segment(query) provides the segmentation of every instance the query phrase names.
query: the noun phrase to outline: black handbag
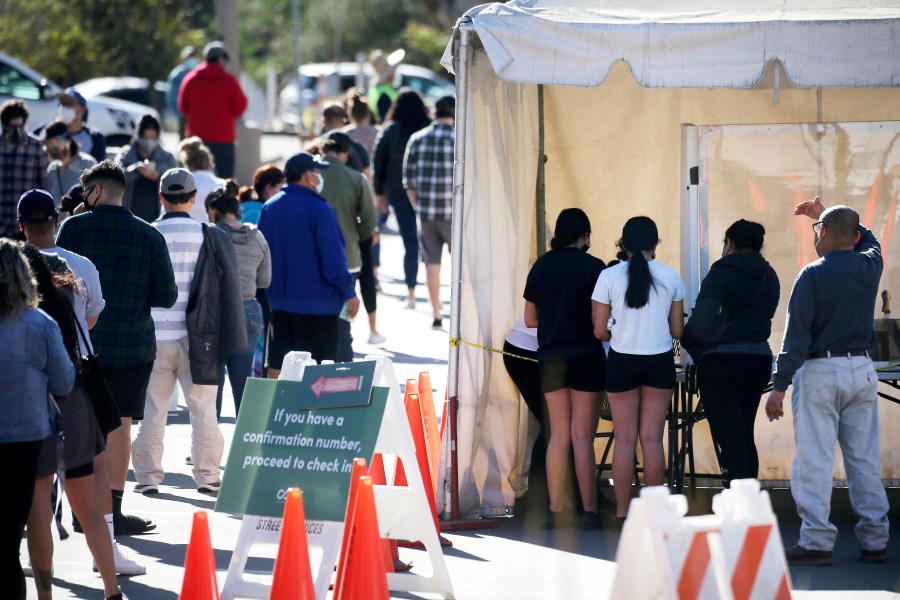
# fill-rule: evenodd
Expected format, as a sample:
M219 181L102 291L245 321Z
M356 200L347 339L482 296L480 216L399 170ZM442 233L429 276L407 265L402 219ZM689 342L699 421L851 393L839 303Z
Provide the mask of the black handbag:
M101 432L104 436L121 426L121 419L114 396L108 385L98 357L94 354L90 343L77 318L72 310L73 316L80 337L88 355L80 357L76 368L79 382L86 391L91 400L94 412Z

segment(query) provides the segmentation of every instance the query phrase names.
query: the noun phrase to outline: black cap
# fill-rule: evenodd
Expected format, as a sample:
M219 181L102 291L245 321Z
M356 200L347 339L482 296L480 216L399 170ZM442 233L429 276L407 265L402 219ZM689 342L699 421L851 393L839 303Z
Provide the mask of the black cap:
M50 193L44 190L38 189L32 189L23 193L19 200L17 208L17 218L19 222L26 223L44 223L53 220L58 213L55 201Z

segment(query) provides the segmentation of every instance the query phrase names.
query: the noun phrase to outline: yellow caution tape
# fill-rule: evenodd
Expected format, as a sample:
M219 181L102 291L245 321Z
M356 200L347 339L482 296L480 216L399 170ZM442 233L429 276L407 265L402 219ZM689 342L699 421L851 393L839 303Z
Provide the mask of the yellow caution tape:
M470 342L454 337L450 337L449 343L450 347L458 347L461 343L475 348L485 350L504 355L523 360L531 362L538 362L537 359L530 358L507 352L503 350L483 345Z

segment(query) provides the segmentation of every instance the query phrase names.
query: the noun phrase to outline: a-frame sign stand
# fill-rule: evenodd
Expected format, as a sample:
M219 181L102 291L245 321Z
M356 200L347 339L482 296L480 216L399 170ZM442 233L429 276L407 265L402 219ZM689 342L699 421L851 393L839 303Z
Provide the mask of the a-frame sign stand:
M374 451L388 455L396 455L404 466L408 487L374 486L379 526L382 537L422 542L432 567L431 576L420 575L412 571L386 574L389 590L400 592L429 592L450 599L454 598L452 586L424 488L424 481L415 456L415 447L392 362L385 357L366 357L376 362L373 384L389 388ZM246 564L254 545L279 545L282 519L245 514L221 595L222 600L238 598L268 598L272 584L245 579ZM314 565L316 599L325 600L333 577L344 526L343 521L307 521L308 544L311 550L322 552L317 570ZM302 381L306 366L315 364L306 353L292 352L286 358L280 379ZM371 455L362 457L372 462Z

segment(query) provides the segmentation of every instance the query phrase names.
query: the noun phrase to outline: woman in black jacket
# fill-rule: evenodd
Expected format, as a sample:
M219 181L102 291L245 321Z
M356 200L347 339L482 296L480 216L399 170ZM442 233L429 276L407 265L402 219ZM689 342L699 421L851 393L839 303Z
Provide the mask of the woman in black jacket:
M419 94L411 89L403 89L398 95L387 115L383 126L375 142L372 163L373 186L379 211L385 214L388 203L394 211L404 246L404 267L405 281L408 289L407 308L415 308L415 291L418 269L418 239L415 209L409 200L403 184L403 162L408 141L413 134L429 125L431 121L428 110Z
M754 424L761 396L770 379L772 370L772 354L768 341L771 331L771 322L778 304L780 289L777 274L760 253L764 240L765 230L762 225L741 219L730 226L725 234L722 258L714 263L702 284L693 313L685 328L681 344L690 353L697 365L699 390L714 440L721 449L720 464L724 486L728 488L733 479L758 478L759 462L754 439Z

